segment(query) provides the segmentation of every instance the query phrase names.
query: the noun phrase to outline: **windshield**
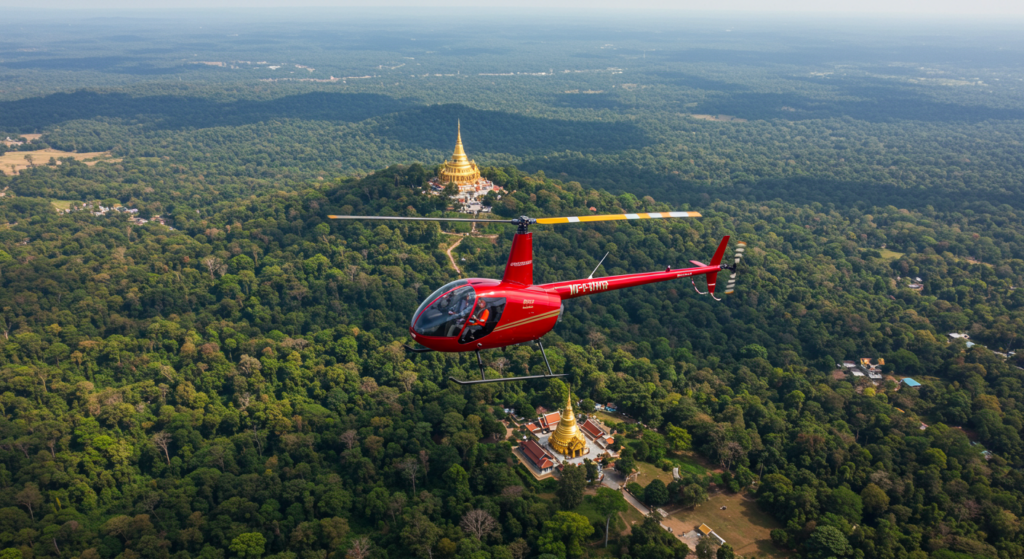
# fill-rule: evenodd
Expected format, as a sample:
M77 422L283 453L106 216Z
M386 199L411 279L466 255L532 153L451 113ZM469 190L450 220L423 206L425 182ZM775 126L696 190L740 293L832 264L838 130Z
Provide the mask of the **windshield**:
M428 298L423 303L415 316L413 327L414 332L421 335L431 337L453 337L458 335L465 323L473 307L475 300L475 290L464 280L459 280L443 287L435 292Z

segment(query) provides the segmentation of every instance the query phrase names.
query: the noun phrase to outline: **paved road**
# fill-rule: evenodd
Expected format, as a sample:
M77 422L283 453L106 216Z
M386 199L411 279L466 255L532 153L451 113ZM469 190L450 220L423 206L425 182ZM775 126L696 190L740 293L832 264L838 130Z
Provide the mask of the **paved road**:
M607 467L604 471L603 485L616 490L619 490L624 480L622 476L615 470Z
M671 533L681 540L685 532L690 529L685 524L672 517L661 520L660 525L667 531L672 528ZM613 470L607 469L601 484L619 491L624 480L621 474ZM640 501L631 494L625 491L620 491L627 502L643 515L646 516L650 514L650 509L642 504Z
M632 495L628 492L623 491L622 494L626 500L628 502L643 515L646 516L650 514L650 510L646 507L638 500Z

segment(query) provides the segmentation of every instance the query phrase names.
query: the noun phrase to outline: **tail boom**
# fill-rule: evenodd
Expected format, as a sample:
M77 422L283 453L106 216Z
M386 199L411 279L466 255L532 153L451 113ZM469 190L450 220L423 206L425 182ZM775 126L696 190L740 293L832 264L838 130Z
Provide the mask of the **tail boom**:
M709 292L714 292L718 272L723 268L721 262L730 237L724 236L721 241L709 265L704 265L692 260L698 266L690 268L675 269L667 268L663 271L613 276L593 279L575 280L545 284L538 287L555 292L564 300L597 293L682 278L706 275Z

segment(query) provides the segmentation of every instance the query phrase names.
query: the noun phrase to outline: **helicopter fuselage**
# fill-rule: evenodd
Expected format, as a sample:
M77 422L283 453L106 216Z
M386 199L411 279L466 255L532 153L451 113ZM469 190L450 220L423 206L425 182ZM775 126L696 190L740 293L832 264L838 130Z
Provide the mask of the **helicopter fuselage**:
M527 285L516 281L475 278L459 280L442 287L425 300L414 316L410 329L413 340L426 347L441 352L464 352L503 347L539 339L554 328L563 309L563 300L624 288L701 275L707 275L709 288L713 291L717 273L724 267L716 263L711 265L679 269L668 268L664 271L575 280L537 285ZM722 245L728 242L727 236Z

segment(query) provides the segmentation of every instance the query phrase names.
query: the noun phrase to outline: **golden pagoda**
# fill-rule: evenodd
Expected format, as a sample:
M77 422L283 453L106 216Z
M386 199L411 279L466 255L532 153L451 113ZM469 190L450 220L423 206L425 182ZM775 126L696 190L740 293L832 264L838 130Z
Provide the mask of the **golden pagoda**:
M474 161L468 159L463 146L461 138L461 124L459 121L457 141L451 161L446 160L439 174L439 179L442 184L454 183L459 186L474 183L481 178L479 169Z
M553 450L570 458L580 457L587 453L587 442L576 421L571 404L571 389L567 405L553 434L549 437L548 442Z

